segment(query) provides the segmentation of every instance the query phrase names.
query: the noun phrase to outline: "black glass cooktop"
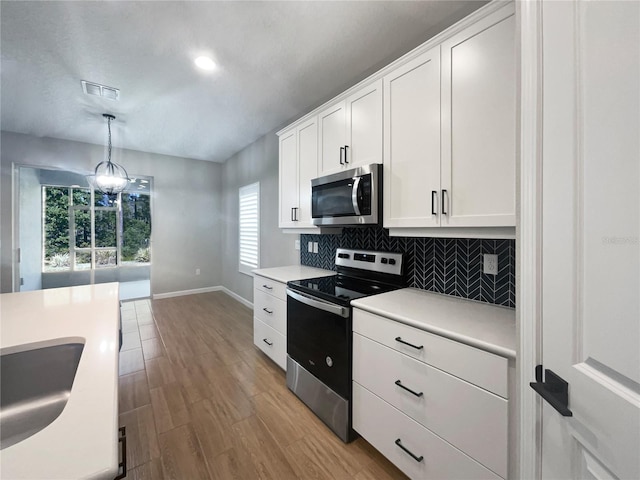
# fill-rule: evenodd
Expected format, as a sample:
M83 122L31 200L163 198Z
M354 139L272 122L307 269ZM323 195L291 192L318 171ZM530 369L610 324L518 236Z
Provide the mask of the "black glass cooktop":
M351 301L360 298L390 291L397 289L402 287L384 283L339 274L335 276L305 279L287 282L288 287L294 290L309 294L344 306L349 306Z

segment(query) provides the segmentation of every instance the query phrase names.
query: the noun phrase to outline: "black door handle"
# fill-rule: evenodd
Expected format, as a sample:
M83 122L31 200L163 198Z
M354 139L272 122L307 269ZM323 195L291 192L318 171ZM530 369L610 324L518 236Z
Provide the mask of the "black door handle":
M263 340L264 344L265 342L268 346L272 346L273 344L273 342L269 342L265 337Z
M417 456L401 444L401 439L399 438L395 440L395 444L399 447L405 452L409 455L417 462L422 462L424 457L422 456Z
M345 164L348 164L347 149L349 148L346 144L344 147L344 158Z
M269 314L272 314L273 312L273 311L266 308L266 307L262 309L264 310L262 311L264 311Z
M401 380L397 380L396 382L395 380L395 385L396 385L412 394L417 397L421 397L423 396L423 392L417 392L403 385L402 386Z
M442 191L442 210L441 210L443 215L447 215L447 213L445 210L446 200L445 198L447 191L448 190L444 189Z
M118 473L120 474L113 480L119 480L124 479L127 475L127 461L126 454L127 450L126 443L126 427L120 427L119 430L120 435L117 441L122 445L121 451L122 457L122 461L118 465L118 469L122 468L122 473Z
M343 165L344 165L343 157L344 147L340 147L340 164Z
M432 215L436 215L437 213L435 210L435 206L437 195L437 191L432 191L432 209L431 213Z
M543 365L538 365L536 368L536 382L530 382L530 386L550 404L555 409L563 416L574 416L568 406L568 383L563 379L552 371L548 369L543 370L545 373L544 382L542 376Z
M421 350L425 347L422 345L418 346L407 342L401 339L401 337L397 337L394 339L398 342L411 347L418 350Z

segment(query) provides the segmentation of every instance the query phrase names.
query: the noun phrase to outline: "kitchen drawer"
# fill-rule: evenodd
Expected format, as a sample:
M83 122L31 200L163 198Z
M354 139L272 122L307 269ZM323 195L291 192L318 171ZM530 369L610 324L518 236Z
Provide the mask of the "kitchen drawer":
M508 398L507 380L508 366L508 359L453 340L377 315L358 309L354 309L353 318L353 331L387 346L454 375L503 397ZM414 347L401 342L399 340L410 344Z
M258 275L254 275L254 289L262 291L286 302L286 284L275 281Z
M498 480L500 477L404 414L354 381L353 386L353 427L359 434L412 479L475 479L489 479ZM397 440L417 457L424 457L418 462L396 444Z
M286 337L264 323L254 317L254 344L258 347L277 364L283 369L286 370Z
M287 326L286 320L287 316L287 305L285 301L268 294L263 291L258 289L254 289L254 315L260 320L280 333L286 336Z
M504 478L507 476L508 448L508 401L485 390L358 334L353 334L353 381L358 383ZM398 380L405 388L411 389L413 393L397 385Z

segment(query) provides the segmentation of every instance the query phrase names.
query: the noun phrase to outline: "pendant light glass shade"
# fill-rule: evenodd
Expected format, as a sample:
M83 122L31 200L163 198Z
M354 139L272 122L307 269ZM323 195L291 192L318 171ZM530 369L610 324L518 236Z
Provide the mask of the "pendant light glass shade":
M113 195L122 192L127 186L130 180L126 171L123 167L111 161L112 144L111 141L111 120L115 120L115 116L108 114L103 114L103 117L107 118L108 124L108 149L107 160L101 162L95 167L94 174L89 179L90 183L101 192L108 195Z

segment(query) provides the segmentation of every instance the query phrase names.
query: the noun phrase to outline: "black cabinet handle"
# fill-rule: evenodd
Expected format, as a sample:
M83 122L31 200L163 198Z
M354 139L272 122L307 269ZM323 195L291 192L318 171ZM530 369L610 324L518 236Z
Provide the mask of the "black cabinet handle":
M409 450L401 444L401 439L399 438L395 440L395 444L399 447L405 452L409 455L417 462L422 462L424 458L423 456L419 456L419 457L414 454Z
M273 342L269 342L265 337L263 340L264 344L265 342L268 346L272 346L273 344Z
M397 337L394 339L398 342L411 347L418 350L422 350L424 347L423 345L419 346L409 343L401 339L401 337Z
M555 409L563 416L570 417L574 415L568 407L568 383L563 379L552 371L548 369L544 369L545 375L544 382L542 376L542 364L536 367L536 382L530 382L530 386L550 404Z
M442 191L442 213L443 215L447 215L447 213L445 210L446 203L446 199L445 197L447 193L447 191L448 190L444 189Z
M264 286L262 287L269 290L273 290L271 289L273 288L265 284L261 285Z
M294 221L298 221L299 220L298 217L298 207L294 207Z
M340 147L340 164L343 165L345 164L343 158L343 152L345 151L344 147Z
M119 430L120 435L117 441L121 444L122 460L118 465L118 469L122 469L122 473L118 473L120 474L113 480L119 480L124 479L127 475L127 467L126 450L127 452L126 443L126 427L120 427Z
M395 385L396 385L412 394L417 397L421 397L423 396L423 392L416 392L413 390L403 385L402 386L401 380L397 379L399 380L395 381Z
M273 314L273 311L268 309L266 307L262 309L264 310L262 311L264 311L269 314Z
M294 209L295 208L291 207L290 217L291 221L294 221Z
M437 213L435 210L435 204L437 200L437 191L432 191L432 209L431 213L432 215L436 215Z
M347 153L347 149L349 148L346 144L344 147L344 158L345 164L347 164L349 163Z

